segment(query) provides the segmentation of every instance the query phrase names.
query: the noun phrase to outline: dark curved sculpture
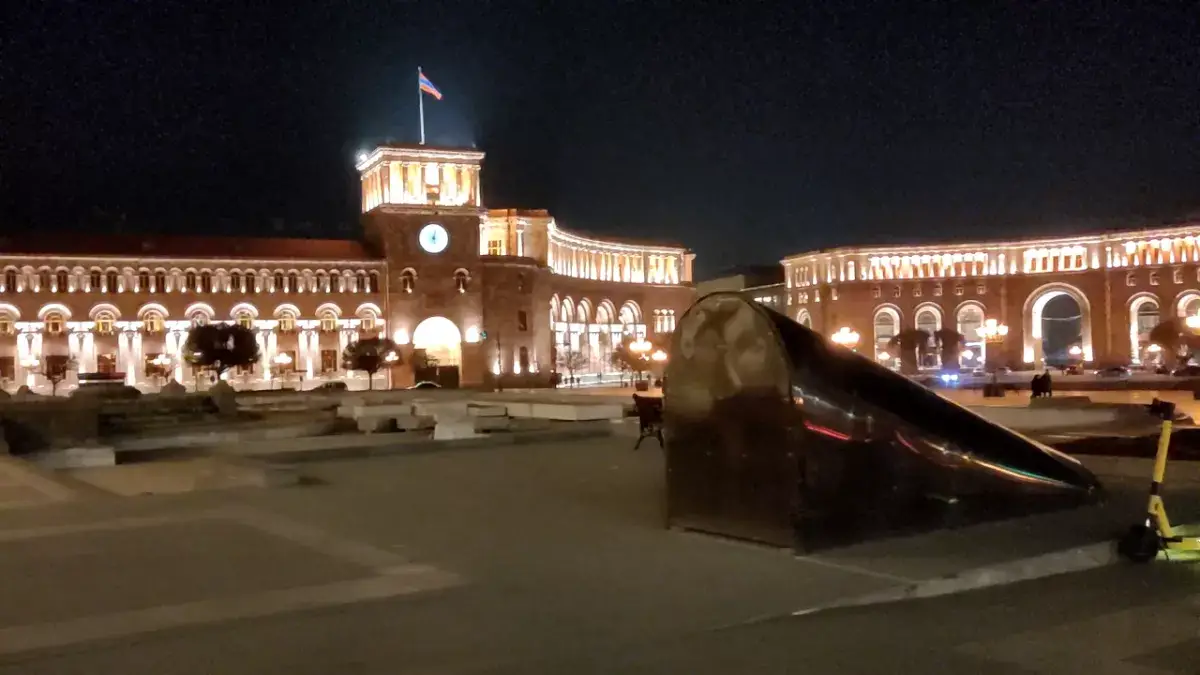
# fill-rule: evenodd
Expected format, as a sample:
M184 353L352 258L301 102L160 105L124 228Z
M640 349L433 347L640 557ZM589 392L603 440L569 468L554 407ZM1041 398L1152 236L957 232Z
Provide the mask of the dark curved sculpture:
M1081 505L1098 501L1102 491L1096 478L1076 460L985 419L918 384L824 338L784 316L734 293L716 293L700 299L680 320L673 338L664 405L667 460L668 516L670 525L809 551L897 533L922 531Z

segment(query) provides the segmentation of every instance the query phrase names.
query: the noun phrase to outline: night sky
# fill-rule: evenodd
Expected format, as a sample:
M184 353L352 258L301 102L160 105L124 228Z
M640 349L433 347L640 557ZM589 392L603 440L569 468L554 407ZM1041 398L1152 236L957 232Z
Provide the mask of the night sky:
M0 48L0 224L7 233L22 228L271 234L283 219L282 233L353 237L359 206L354 154L382 140L417 140L415 69L420 65L446 98L425 101L429 143L476 146L486 151L484 195L487 205L550 209L565 227L601 234L675 240L697 250L700 273L830 245L1075 232L1182 216L1200 210L1200 10L1185 2L1174 12L1141 10L1139 2L822 2L607 2L600 0L553 2L254 2L9 0Z

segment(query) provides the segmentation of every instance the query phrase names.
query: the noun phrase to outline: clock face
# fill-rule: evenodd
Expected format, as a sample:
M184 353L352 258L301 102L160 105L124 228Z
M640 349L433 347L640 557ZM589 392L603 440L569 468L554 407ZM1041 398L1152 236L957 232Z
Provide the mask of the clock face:
M433 253L439 253L447 247L448 243L448 234L443 226L434 223L430 223L423 227L419 234L419 242L421 246L426 252Z

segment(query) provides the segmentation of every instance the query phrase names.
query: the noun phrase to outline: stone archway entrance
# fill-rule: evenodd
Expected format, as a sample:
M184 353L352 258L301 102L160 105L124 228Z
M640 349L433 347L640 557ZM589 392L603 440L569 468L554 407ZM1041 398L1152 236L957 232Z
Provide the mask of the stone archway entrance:
M1023 314L1023 357L1027 367L1042 368L1047 364L1086 363L1093 361L1092 318L1090 304L1084 294L1078 289L1068 284L1052 283L1036 289L1025 302Z
M423 320L415 329L412 336L412 342L414 350L423 350L425 357L424 363L419 358L413 365L414 378L419 382L425 380L434 381L445 386L457 387L462 356L461 348L462 334L456 325L446 317L434 316Z

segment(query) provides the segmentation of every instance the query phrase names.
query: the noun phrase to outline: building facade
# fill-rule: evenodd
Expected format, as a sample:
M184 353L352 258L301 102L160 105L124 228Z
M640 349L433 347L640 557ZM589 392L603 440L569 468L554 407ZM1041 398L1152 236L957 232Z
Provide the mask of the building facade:
M355 389L368 386L363 375L342 368L341 351L360 336L391 337L400 347L400 365L377 375L377 386L408 386L421 372L451 373L462 386L486 386L496 381L534 386L547 384L561 353L580 352L588 365L582 373L598 378L610 370L608 353L623 337L673 331L675 320L695 299L691 279L693 254L684 247L607 240L569 232L545 211L487 210L481 200L482 151L389 144L360 157L363 238L355 240L157 237L20 237L0 240L0 380L9 390L22 385L45 392L52 364L71 364L60 391L71 391L81 373L120 374L127 383L150 391L172 378L189 385L206 382L210 375L192 372L180 354L191 326L209 322L237 322L256 331L261 353L259 364L227 374L236 388L311 387L327 381L348 381Z
M1168 318L1193 316L1200 310L1200 222L1177 226L1072 237L936 246L900 246L835 249L791 255L782 261L786 277L788 315L826 335L855 335L857 350L895 366L895 353L887 348L888 341L901 330L915 327L931 333L946 327L965 336L962 366L990 364L1026 369L1041 367L1047 357L1048 316L1047 304L1066 295L1077 308L1078 332L1068 352L1079 361L1094 366L1137 364L1158 358L1147 337L1151 327ZM989 320L1007 328L1007 335L988 344L979 331Z

